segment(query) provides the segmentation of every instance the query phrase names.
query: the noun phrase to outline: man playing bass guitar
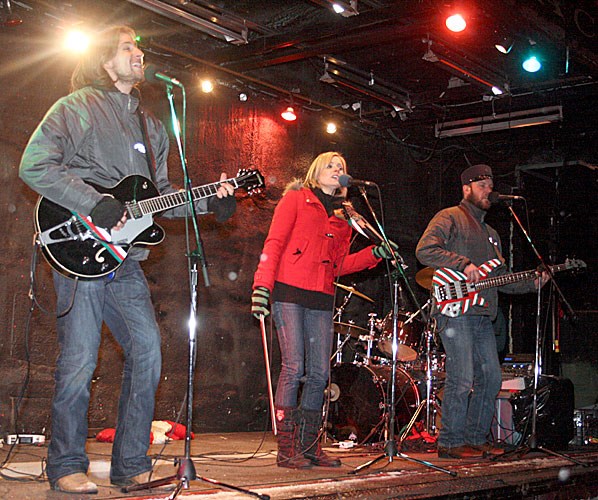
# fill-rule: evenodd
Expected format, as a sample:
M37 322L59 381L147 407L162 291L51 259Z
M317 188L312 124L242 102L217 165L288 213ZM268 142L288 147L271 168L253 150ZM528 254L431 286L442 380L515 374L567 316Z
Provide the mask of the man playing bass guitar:
M504 452L487 441L495 407L495 399L501 387L501 373L492 321L497 315L497 290L508 293L520 293L533 292L537 287L537 280L485 289L475 295L474 303L459 305L459 309L441 309L438 313L438 329L446 354L446 376L442 409L442 426L438 440L438 457L465 459L500 454ZM417 244L416 255L421 264L435 268L447 268L475 283L492 271L495 276L508 273L501 252L501 243L497 232L483 221L491 204L488 198L493 189L493 174L489 165L475 165L464 170L461 176L463 198L459 205L441 210L433 218ZM542 274L542 284L548 280L547 272Z

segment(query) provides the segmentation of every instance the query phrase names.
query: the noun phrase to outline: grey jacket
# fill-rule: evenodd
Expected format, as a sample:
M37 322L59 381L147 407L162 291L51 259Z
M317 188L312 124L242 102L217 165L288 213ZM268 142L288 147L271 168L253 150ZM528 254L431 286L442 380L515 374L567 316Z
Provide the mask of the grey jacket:
M509 272L503 258L500 238L495 230L484 222L486 212L463 199L459 205L441 210L431 220L419 241L416 250L416 256L422 264L435 268L446 267L460 271L464 270L471 262L478 266L491 259L498 257L504 264L492 271L492 276L499 276ZM490 316L493 320L497 313L497 288L489 288L481 292L481 296L486 300L488 307L474 306L467 314ZM500 291L507 293L525 293L534 291L533 282L522 282L499 287Z
M146 157L149 153L146 147L138 114L139 100L138 93L124 94L115 88L109 89L84 87L58 100L49 110L32 135L22 156L19 173L21 179L39 194L67 209L88 215L104 195L83 181L88 181L104 187L112 187L126 176L137 175L152 178ZM161 122L151 114L145 113L149 138L155 159L156 170L154 176L156 187L161 194L175 192L168 179L167 162L169 147L168 136ZM218 205L226 205L228 217L234 212L234 197L228 197L223 201L213 197L196 202L198 213L206 213L209 207L219 209ZM170 217L185 216L186 206L180 206L164 212L163 216ZM138 259L147 257L147 251L135 250L132 254Z

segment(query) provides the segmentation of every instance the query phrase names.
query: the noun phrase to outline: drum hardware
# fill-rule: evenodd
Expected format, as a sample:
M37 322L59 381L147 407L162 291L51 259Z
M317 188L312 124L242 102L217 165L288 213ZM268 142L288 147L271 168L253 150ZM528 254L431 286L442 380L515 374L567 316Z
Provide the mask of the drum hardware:
M401 369L397 367L398 341L398 299L400 286L395 278L394 285L394 298L392 324L392 354L391 375L389 383L390 387L390 407L382 421L385 425L385 449L384 453L350 471L352 475L373 465L385 457L391 462L395 456L403 459L421 464L452 476L457 476L457 473L435 465L429 462L411 457L398 450L403 441L410 431L416 419L424 404L428 408L426 421L429 422L431 389L430 334L427 335L426 363L427 367L426 382L426 401L418 404L415 413L409 421L398 442L398 448L395 439L395 428L397 421L397 417L395 405L396 399L396 372ZM422 306L412 317L423 311ZM430 303L430 299L426 304Z
M375 338L376 319L377 315L376 313L368 313L369 321L368 319L369 330L369 334L365 340L367 344L365 363L367 365L369 365L372 354L372 349ZM360 341L362 338L360 336Z
M404 271L407 267L396 245L391 244L371 205L364 186L360 186L359 190L379 231L378 232L368 224L370 230L365 234L377 244L383 243L392 256L386 261L388 266L392 265L396 268L396 272L392 273L393 279L391 290L393 301L392 332L392 357L390 383L390 400L385 401L386 407L391 406L384 419L385 429L385 439L384 454L354 469L351 473L356 473L372 465L384 457L388 458L389 463L393 461L394 457L398 456L404 459L416 462L456 477L457 473L436 466L428 462L422 461L408 456L398 450L394 429L396 421L396 413L395 409L396 399L396 377L397 373L398 329L399 295L402 291L398 281L400 275L415 305L418 306L418 301L405 275Z

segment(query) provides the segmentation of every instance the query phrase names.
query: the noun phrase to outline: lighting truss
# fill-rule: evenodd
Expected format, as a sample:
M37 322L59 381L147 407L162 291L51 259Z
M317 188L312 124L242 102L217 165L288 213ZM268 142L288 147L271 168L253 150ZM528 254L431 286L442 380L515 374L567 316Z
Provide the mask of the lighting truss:
M441 64L445 70L452 74L464 79L486 90L491 90L496 95L505 95L509 93L509 88L506 76L486 67L481 63L476 61L471 55L463 55L443 44L439 42L428 39L423 39L424 43L427 43L428 47L422 59L428 62Z
M435 125L435 137L442 138L469 135L487 132L532 126L557 122L563 120L562 106L550 106L539 108L481 117L471 118L455 121L439 123Z
M177 7L163 1L155 0L127 0L129 2L175 21L179 22L188 26L235 45L240 45L248 43L248 30L244 23L235 19L229 19L219 11L205 7L197 6L193 4L189 4L189 9L193 9L196 13Z
M331 57L325 57L325 71L319 81L326 83L345 87L391 106L396 112L403 111L411 111L411 100L407 91L397 86L376 77L372 72L368 72L354 67L339 59Z

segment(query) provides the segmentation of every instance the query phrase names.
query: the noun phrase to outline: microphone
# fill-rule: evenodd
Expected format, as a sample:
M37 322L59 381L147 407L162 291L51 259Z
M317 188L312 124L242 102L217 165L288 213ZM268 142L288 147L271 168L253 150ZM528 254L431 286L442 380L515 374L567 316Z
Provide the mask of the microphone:
M525 198L520 196L512 195L507 195L501 194L495 191L494 191L489 194L488 199L489 200L491 204L516 200L525 200Z
M349 175L345 174L339 176L339 182L342 187L357 186L375 186L376 184L375 182L355 179Z
M145 79L148 83L152 84L159 83L165 83L183 88L183 84L175 78L162 73L158 71L156 67L152 64L147 64L144 70Z

